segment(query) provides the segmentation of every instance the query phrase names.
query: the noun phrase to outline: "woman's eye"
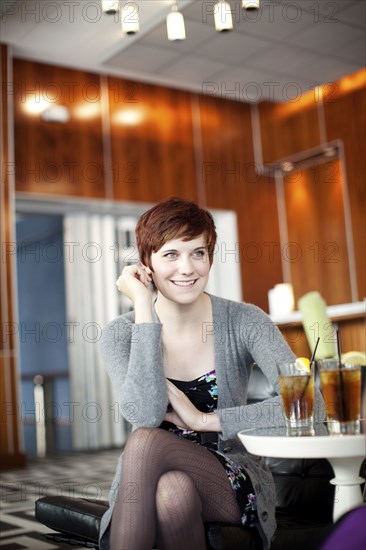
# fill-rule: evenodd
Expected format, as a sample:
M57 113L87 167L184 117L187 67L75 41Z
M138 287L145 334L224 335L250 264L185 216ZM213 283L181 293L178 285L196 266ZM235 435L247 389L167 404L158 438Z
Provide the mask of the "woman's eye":
M206 252L203 248L202 250L195 251L195 255L199 257L201 257L205 256Z
M165 258L170 258L168 259L174 258L176 257L176 253L172 252L169 252L165 254L164 255Z

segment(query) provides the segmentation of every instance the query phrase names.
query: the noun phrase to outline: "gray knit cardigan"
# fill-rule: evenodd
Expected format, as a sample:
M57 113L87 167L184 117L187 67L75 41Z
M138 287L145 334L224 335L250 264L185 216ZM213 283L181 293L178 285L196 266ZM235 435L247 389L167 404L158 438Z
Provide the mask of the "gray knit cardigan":
M235 302L210 295L213 315L213 323L202 324L202 341L214 340L215 366L218 390L218 400L217 413L220 417L222 431L219 435L219 449L245 468L249 475L256 493L259 522L258 528L263 541L263 548L268 549L276 529L275 514L275 490L272 476L265 464L265 459L248 453L237 436L238 431L251 428L284 425L283 410L279 394L258 404L246 405L248 383L254 362L258 365L278 393L276 361L292 361L294 356L278 329L264 312L254 305ZM163 420L168 402L163 363L162 340L162 327L154 311L154 323L134 324L134 313L130 312L109 323L102 333L101 350L123 418L132 424L133 429L140 427L158 427ZM121 455L110 493L110 507L102 519L100 533L100 550L110 549L107 534L118 489L121 470ZM321 402L320 393L316 392L315 399Z

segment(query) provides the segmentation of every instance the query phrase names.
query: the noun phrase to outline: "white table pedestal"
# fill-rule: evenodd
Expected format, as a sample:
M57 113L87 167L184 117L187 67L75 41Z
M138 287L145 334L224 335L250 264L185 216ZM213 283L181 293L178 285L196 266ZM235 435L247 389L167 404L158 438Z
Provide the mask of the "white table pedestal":
M361 477L358 476L363 459L362 457L344 458L334 458L328 458L328 460L331 464L335 474L335 477L329 482L335 485L335 491L333 517L334 523L344 514L356 506L361 505L363 501L360 486L365 480Z

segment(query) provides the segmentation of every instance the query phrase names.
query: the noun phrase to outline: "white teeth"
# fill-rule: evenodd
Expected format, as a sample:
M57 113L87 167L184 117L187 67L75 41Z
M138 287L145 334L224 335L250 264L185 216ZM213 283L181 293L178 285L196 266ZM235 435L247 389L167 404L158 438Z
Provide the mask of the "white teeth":
M192 285L195 281L196 280L193 280L189 281L172 281L175 285L182 286L188 286Z

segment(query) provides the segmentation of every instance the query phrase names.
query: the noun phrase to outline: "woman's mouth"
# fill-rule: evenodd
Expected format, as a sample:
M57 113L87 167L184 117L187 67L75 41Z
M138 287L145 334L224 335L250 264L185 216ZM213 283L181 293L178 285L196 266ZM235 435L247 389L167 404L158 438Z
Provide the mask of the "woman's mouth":
M184 287L188 287L193 286L198 279L191 279L193 280L181 281L175 280L171 280L172 283L177 286Z

